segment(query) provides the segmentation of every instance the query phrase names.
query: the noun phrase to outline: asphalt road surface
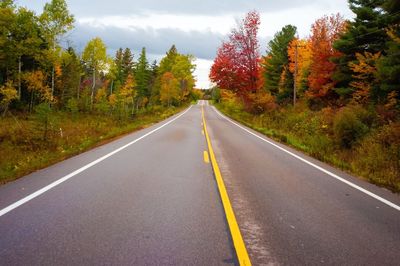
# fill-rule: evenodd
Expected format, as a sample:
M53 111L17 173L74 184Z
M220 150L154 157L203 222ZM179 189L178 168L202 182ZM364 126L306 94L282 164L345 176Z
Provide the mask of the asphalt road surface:
M202 100L188 110L165 121L74 157L0 187L0 265L215 265L238 264L230 233L211 166L208 162L206 141L203 132L201 112L203 107L210 138L252 265L313 265L317 264L338 265L400 265L400 196L355 178L264 137L227 119Z

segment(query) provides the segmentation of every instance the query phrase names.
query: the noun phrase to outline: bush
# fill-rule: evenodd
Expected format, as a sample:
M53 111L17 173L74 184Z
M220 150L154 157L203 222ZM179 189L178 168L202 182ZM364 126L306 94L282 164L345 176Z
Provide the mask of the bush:
M356 171L357 171L368 177L372 182L383 185L395 190L400 191L400 123L391 123L393 124L386 125L371 134L362 141L357 149L357 153L363 155L357 157L353 165Z
M368 128L357 115L360 111L352 107L344 107L335 115L334 120L333 127L334 135L336 140L341 146L345 148L349 148L356 142L360 139L368 132Z

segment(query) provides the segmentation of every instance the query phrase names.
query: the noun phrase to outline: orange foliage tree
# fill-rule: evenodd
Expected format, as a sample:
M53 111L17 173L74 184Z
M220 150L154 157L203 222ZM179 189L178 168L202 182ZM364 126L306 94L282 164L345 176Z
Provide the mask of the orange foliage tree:
M331 61L331 58L337 57L342 54L333 48L333 44L346 29L346 23L341 15L337 14L335 15L325 16L315 21L315 22L312 26L312 34L310 38L311 42L311 56L310 75L308 76L309 88L307 94L310 99L319 99L326 103L335 95L333 90L335 83L332 77L336 67L336 64Z
M294 38L290 43L288 47L289 67L289 71L295 76L296 60L297 62L297 74L294 79L294 82L296 82L296 87L299 89L305 89L307 82L307 78L310 66L312 61L311 50L311 41L308 39L302 39ZM297 59L296 56L296 48L297 50Z

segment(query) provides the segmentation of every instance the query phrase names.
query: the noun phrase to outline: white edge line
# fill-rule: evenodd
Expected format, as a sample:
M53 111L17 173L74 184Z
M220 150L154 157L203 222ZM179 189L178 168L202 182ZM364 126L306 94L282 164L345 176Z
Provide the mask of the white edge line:
M78 174L95 165L113 155L121 151L135 143L157 131L176 120L182 116L191 109L192 105L182 113L169 121L140 137L101 157L84 166L61 178L40 189L33 193L27 196L4 208L0 210L0 217L11 211L35 198L60 184L74 176Z
M360 191L393 208L400 211L400 206L397 205L371 192L345 179L309 161L291 152L272 142L252 132L246 128L228 118L224 115L219 112L214 106L212 106L213 110L219 115L223 118L240 128L261 140L281 150L307 164L315 168L336 179Z

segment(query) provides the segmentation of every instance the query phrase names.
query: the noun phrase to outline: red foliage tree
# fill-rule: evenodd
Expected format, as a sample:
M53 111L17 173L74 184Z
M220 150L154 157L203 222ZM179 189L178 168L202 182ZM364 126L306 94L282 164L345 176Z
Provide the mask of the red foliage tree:
M329 100L332 95L335 82L331 79L337 65L331 61L331 58L340 56L340 52L339 52L333 48L333 42L338 39L340 34L343 33L346 27L346 23L341 15L337 14L329 17L325 16L317 20L312 26L311 46L312 62L310 68L310 74L308 78L309 84L309 89L307 93L309 98L314 99Z
M211 81L215 82L221 89L226 89L231 90L238 94L243 100L249 100L248 94L256 92L259 85L258 81L260 69L259 64L259 46L257 38L257 34L260 23L260 17L257 11L252 11L247 14L245 19L239 23L238 27L232 30L229 36L229 40L222 43L221 47L218 50L217 55L211 68L210 74L209 76Z

